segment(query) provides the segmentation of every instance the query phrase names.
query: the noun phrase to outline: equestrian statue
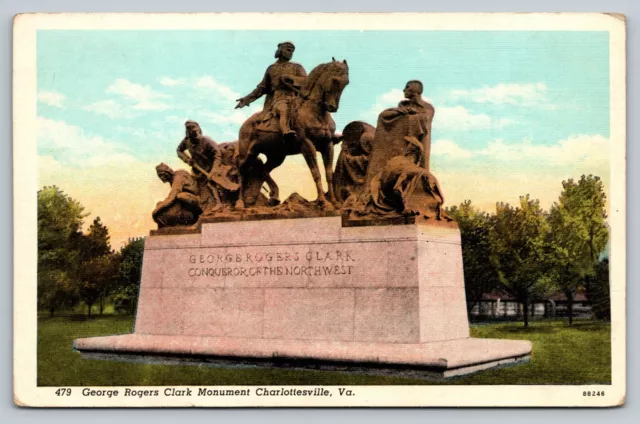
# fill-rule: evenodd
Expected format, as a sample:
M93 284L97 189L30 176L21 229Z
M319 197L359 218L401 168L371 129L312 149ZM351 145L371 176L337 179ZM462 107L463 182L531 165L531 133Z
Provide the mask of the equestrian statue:
M342 92L349 82L349 69L346 60L341 62L334 59L330 62L319 65L307 75L301 65L290 62L295 47L291 42L279 44L276 54L277 61L268 68L262 81L252 93L238 100L237 107L244 107L263 95L267 95L264 109L250 117L241 127L237 147L237 164L239 172L240 192L235 205L236 209L245 207L244 187L243 180L258 159L258 155L263 154L267 160L263 167L264 179L269 184L271 204L279 204L279 193L277 185L269 176L271 171L282 164L288 155L302 154L311 171L317 190L317 202L323 206L328 206L328 202L335 205L337 201L333 186L333 147L339 140L335 133L336 126L331 114L338 110ZM327 196L322 186L321 176L316 156L317 151L321 153L328 187Z

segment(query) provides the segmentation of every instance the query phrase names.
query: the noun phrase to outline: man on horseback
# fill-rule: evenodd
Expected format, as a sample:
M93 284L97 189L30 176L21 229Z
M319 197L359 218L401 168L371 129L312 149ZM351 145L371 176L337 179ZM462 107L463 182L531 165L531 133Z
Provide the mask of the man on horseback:
M296 138L296 132L291 129L289 117L290 113L290 106L307 74L304 68L299 64L291 61L295 47L291 42L278 43L278 49L275 55L277 61L268 67L260 84L248 95L237 100L236 108L247 106L262 96L266 95L261 121L269 121L274 115L279 119L280 130L285 137Z

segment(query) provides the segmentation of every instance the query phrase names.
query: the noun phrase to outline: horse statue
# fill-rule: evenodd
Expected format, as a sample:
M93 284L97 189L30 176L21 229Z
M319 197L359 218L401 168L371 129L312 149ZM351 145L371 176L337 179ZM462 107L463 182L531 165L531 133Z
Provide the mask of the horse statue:
M340 62L332 58L332 62L319 65L312 70L299 89L292 87L298 94L291 104L290 121L291 127L296 133L296 138L292 140L284 137L277 126L277 119L274 115L269 123L270 127L264 125L262 111L251 116L241 127L236 153L239 176L240 191L235 208L245 208L243 179L247 177L249 172L258 160L258 155L263 154L267 160L263 167L263 181L267 181L270 191L270 203L275 204L279 203L279 193L277 185L269 175L271 171L282 164L287 156L301 153L310 169L316 186L318 203L323 207L327 207L327 200L322 185L321 176L315 152L321 153L325 169L329 201L335 205L337 201L333 186L333 145L341 140L335 135L336 126L331 114L338 110L341 95L349 81L347 60Z

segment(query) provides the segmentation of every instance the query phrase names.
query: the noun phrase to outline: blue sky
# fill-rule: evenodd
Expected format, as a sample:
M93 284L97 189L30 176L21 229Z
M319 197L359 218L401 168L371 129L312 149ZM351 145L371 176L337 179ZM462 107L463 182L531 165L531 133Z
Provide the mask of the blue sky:
M250 92L261 79L280 41L291 40L297 45L293 60L303 65L309 73L314 66L334 58L349 61L351 84L344 90L339 111L334 116L340 131L349 121L364 119L375 125L377 113L401 100L401 91L407 80L420 79L425 85L424 95L436 108L433 130L433 170L440 179L450 204L469 198L486 209L499 200L516 202L518 193L531 192L548 205L560 194L561 180L585 173L599 174L608 183L609 95L609 41L607 32L503 31L145 31L39 31L37 36L38 140L41 185L58 183L111 225L133 227L132 236L152 228L148 214L166 193L151 167L161 160L178 166L174 151L183 133L184 119L198 119L206 133L219 142L235 140L241 121L263 105L260 99L250 109L234 110L234 99ZM300 158L290 158L279 173L284 194L295 190L313 198L313 183ZM125 206L106 206L131 179L137 179L138 191L132 188ZM297 171L303 180L283 181ZM145 215L134 222L126 214Z

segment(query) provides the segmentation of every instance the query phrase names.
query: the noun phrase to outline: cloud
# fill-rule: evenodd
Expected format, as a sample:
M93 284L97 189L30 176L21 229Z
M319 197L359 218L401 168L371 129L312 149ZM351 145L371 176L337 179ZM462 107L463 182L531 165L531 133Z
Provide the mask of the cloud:
M374 104L369 110L362 113L361 116L362 118L375 124L378 116L383 110L388 108L397 106L400 101L404 99L404 95L402 90L398 89L392 89L385 93L381 94L377 96Z
M188 79L184 78L160 77L158 80L161 85L168 87L187 87L191 89L191 93L182 92L182 96L194 99L207 99L207 101L230 102L228 101L236 102L234 101L242 96L230 87L221 83L210 75L204 75L197 77Z
M42 91L38 93L37 100L42 103L48 105L60 108L64 108L63 103L66 97L62 93L51 91Z
M561 182L569 178L578 178L583 174L593 174L601 177L605 185L605 192L609 190L609 166L610 140L602 135L574 135L562 140L544 145L526 140L521 142L511 143L499 139L490 142L482 149L469 150L461 147L451 140L436 140L432 146L431 167L443 187L449 207L468 198L488 212L495 211L495 203L499 201L518 202L518 196L528 193L540 200L544 207L548 207L557 199L562 189Z
M157 80L159 81L161 85L168 86L168 87L183 86L187 84L187 79L183 78L179 78L175 79L170 77L162 77Z
M609 162L609 153L610 143L609 139L601 135L574 135L550 145L535 144L526 140L520 143L506 143L500 139L490 142L480 153L495 160L508 162L525 160L538 162L542 165L561 166L573 166L578 165L597 168L607 167Z
M456 143L450 140L435 140L432 145L432 154L455 159L465 159L475 157L482 161L507 162L511 163L536 161L543 166L568 166L578 164L600 168L608 166L610 142L605 136L597 135L574 135L551 144L534 143L529 140L513 143L508 143L501 139L492 140L482 149L470 150L459 147Z
M107 92L117 94L128 100L133 101L133 109L144 110L162 110L167 109L170 107L158 100L170 98L171 96L167 94L158 92L154 90L148 85L144 86L139 84L134 83L128 80L122 78L118 79L107 88Z
M137 84L125 79L119 78L107 88L106 92L110 94L115 94L121 98L118 100L110 99L98 101L85 106L84 109L114 119L129 119L138 116L145 111L162 111L170 108L170 106L162 100L171 98L170 95L156 91L149 86Z
M493 118L485 114L478 114L472 113L467 107L459 106L437 106L434 118L434 126L440 129L461 130L502 128L502 127L513 124L514 120L503 118ZM404 98L404 94L402 90L398 89L393 89L376 97L375 105L369 110L361 114L362 119L363 118L375 123L380 112L387 108L394 107ZM430 99L424 99L433 104L435 102Z
M77 167L106 166L116 164L124 164L131 163L136 161L127 147L94 135L88 135L80 128L62 121L53 120L41 117L36 117L38 150L48 152L49 156L63 158L65 165L70 165Z
M385 105L393 105L393 106L397 105L400 101L404 99L404 95L403 90L397 89L393 89L377 97L377 101L376 104ZM385 106L388 107L390 106Z
M252 115L262 109L262 104L258 103L255 103L247 108L216 111L201 111L200 115L206 119L217 125L221 125L230 124L234 125L239 129L242 124Z
M452 158L468 158L473 156L474 154L472 151L464 149L460 147L451 140L437 140L432 144L431 151L432 155L440 156L444 156Z
M194 86L199 89L207 91L207 95L219 96L226 100L234 101L242 96L241 95L229 87L225 85L220 83L210 76L203 76L194 80Z
M494 86L486 86L479 88L467 90L461 89L456 89L451 91L450 96L453 100L468 100L477 103L516 105L528 106L542 103L546 101L547 86L543 83L537 83L522 84L512 83L501 83Z
M132 110L113 100L101 100L103 101L98 101L83 107L83 109L93 112L97 114L106 116L112 119L130 119L139 115L139 113Z
M436 109L433 125L440 129L460 130L481 129L501 128L505 126L513 124L513 120L502 118L495 119L485 114L473 114L466 108L462 106L456 106L450 107L444 106Z

